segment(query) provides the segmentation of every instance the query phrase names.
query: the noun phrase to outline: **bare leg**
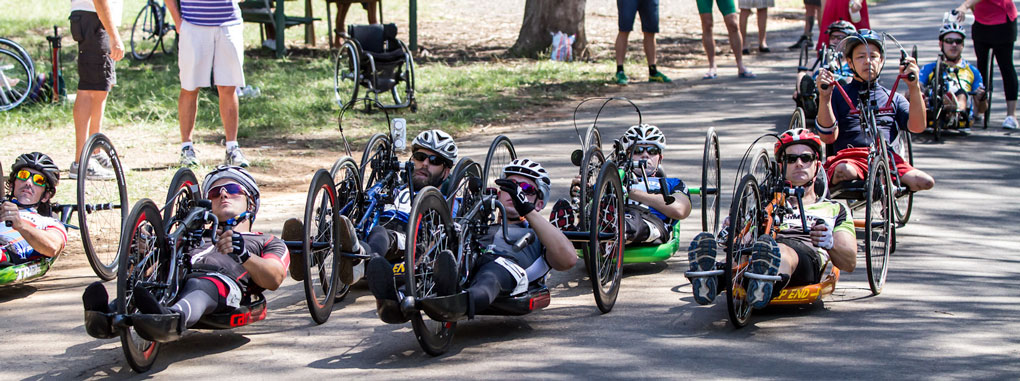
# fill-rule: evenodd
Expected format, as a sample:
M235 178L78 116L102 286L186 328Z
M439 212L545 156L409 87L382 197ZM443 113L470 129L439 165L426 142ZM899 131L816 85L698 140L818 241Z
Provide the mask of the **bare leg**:
M79 90L75 102L73 109L73 117L75 128L76 149L75 151L74 162L77 162L87 138L93 134L100 132L105 109L105 105L108 92L95 90Z
M1016 106L1017 102L1016 100L1006 101L1007 109L1007 116L1014 116L1015 118L1016 112Z
M223 123L226 141L236 141L239 121L239 102L235 90L236 86L217 86L219 97L219 106L221 118Z
M767 39L767 32L766 28L767 24L768 8L757 8L758 33L759 49L767 48L768 46L766 39ZM742 35L747 28L746 27L742 29ZM746 45L746 35L745 37L745 47Z
M750 18L751 10L749 9L740 9L739 20L739 27L740 33L742 37L742 46L746 47L749 46L746 39L747 35L747 23L749 16Z
M702 43L708 59L709 67L708 74L715 74L717 69L715 61L715 48L714 37L712 32L713 26L712 13L701 13L700 17L702 29Z
M178 112L180 132L182 142L192 142L192 133L196 120L197 104L199 89L189 91L182 88L179 97Z
M731 48L734 53L736 62L738 69L738 73L743 73L747 71L742 62L742 37L738 25L738 15L735 13L724 16L724 21L727 27Z
M377 7L378 3L375 0L371 1L363 2L362 4L368 15L368 20L369 24L379 24Z
M831 184L835 184L846 181L855 180L861 179L862 177L857 171L855 167L845 163L840 163L834 168L832 178L830 181Z
M656 64L656 47L655 34L653 33L643 32L643 44L644 50L646 57L647 62L649 66Z
M619 31L615 44L615 56L617 65L623 65L625 60L626 55L629 32Z
M926 173L918 169L914 169L902 175L900 181L912 191L921 191L930 189L934 187L935 183L934 179Z

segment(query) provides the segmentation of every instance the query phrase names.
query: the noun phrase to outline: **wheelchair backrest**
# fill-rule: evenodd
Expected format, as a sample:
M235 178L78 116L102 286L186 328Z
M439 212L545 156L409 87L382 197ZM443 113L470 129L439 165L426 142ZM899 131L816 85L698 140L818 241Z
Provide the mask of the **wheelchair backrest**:
M397 32L397 26L392 23L387 24L355 25L348 26L348 33L353 39L357 41L363 50L374 53L382 53L399 49L396 38Z

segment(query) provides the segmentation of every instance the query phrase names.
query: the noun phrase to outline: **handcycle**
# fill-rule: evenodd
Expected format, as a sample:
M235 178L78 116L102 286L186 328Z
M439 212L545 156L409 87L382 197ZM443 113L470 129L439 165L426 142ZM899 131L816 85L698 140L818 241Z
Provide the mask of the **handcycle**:
M833 47L823 43L820 51L814 52L811 46L804 44L801 49L799 57L798 73L808 73L803 76L798 84L798 95L795 99L796 107L791 117L788 129L803 128L808 128L807 121L816 119L818 110L818 93L814 83L813 73L822 67L833 73L840 73L842 66L843 54ZM812 53L816 54L817 58L810 64Z
M131 30L130 43L132 57L136 60L143 61L151 57L155 52L157 48L161 48L164 54L171 54L175 52L178 44L179 38L178 32L173 22L173 18L168 14L165 3L161 4L154 0L148 0L136 17Z
M36 78L34 64L31 58L23 48L15 42L5 38L0 38L0 111L5 111L15 108L28 99L33 88Z
M950 110L945 103L945 97L950 96L955 98L955 94L949 92L947 77L956 76L956 82L960 84L959 69L955 67L949 67L944 63L945 57L943 53L939 53L936 63L936 68L933 72L933 77L925 92L928 100L927 109L927 126L932 129L933 137L937 141L941 140L943 132L948 129L953 130L971 127L970 108L969 104L962 105L963 109ZM968 102L973 97L974 93L967 93Z
M91 136L85 143L79 163L87 163L90 159L108 161L115 175L115 180L91 180L87 178L87 165L79 165L77 188L77 201L73 204L50 203L46 209L59 215L58 219L67 229L79 230L84 250L91 267L98 277L105 281L114 279L119 265L118 246L121 226L127 211L128 200L124 170L115 149L109 139L100 132ZM49 270L58 257L47 257L0 268L0 286L18 284L41 277ZM5 192L2 201L16 202L9 193ZM70 223L77 212L77 226ZM0 179L4 175L0 169Z
M350 37L339 47L334 66L334 94L336 103L342 107L354 101L364 101L366 108L377 107L385 109L410 108L412 112L416 112L418 107L415 97L415 72L414 61L410 51L403 42L397 39L397 26L392 24L349 25L347 33ZM390 92L393 104L380 104L379 94ZM360 91L364 91L364 96L359 96Z

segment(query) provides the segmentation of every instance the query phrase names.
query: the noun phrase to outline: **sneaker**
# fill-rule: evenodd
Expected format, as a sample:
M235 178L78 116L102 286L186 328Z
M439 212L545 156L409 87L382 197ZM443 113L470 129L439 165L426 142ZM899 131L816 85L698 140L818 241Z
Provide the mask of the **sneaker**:
M90 155L90 160L94 161L104 168L113 170L111 158L109 156L104 154L97 153Z
M457 264L452 252L449 250L442 250L437 256L433 265L433 279L435 283L435 290L437 295L442 296L452 295L456 293L458 273L457 272Z
M394 282L393 265L384 258L376 256L369 260L366 266L366 276L369 287L374 297L378 300L382 300L399 301Z
M232 166L238 166L244 168L249 167L249 163L243 154L240 148L238 147L226 151L225 156L225 164Z
M573 231L576 230L575 222L575 218L572 207L569 201L565 199L559 199L553 206L549 219L552 224L561 230Z
M755 243L753 247L748 273L752 274L768 276L777 276L781 262L781 255L778 245L773 238L767 235L762 235ZM747 290L748 300L752 307L759 309L765 307L771 299L773 290L774 280L764 280L747 277L749 281Z
M116 177L112 170L105 168L96 161L90 159L86 171L86 178L89 180L112 180ZM79 163L72 163L69 170L69 179L77 179L80 168Z
M285 221L281 238L285 241L302 241L303 229L303 225L301 221L295 218L291 218ZM306 266L304 253L301 255L293 255L291 256L288 270L291 278L299 282L305 279Z
M802 48L804 44L809 43L811 42L811 38L807 35L802 35L794 44L788 47L789 50L795 50L800 49Z
M664 75L663 73L656 71L656 73L652 75L649 76L649 82L672 83L671 79Z
M181 166L193 167L199 165L199 161L197 158L197 154L193 146L189 147L182 148L179 162Z
M627 75L622 71L618 71L615 76L615 83L619 85L627 85L629 81Z
M715 269L717 248L716 239L711 233L703 232L697 235L691 243L688 250L689 267L689 271L694 272L709 271ZM697 277L688 277L692 285L692 290L695 301L699 304L704 305L712 303L718 292L716 276L701 276Z
M262 42L262 46L270 50L276 51L276 41L273 39L267 39Z
M972 125L979 125L983 123L983 113L975 113L973 117L973 120Z
M1017 129L1018 127L1018 123L1015 117L1013 116L1007 116L1003 122L1002 127L1005 129Z
M243 87L237 87L235 91L239 99L250 98L256 98L260 96L261 92L260 88L248 85Z
M356 228L347 216L341 215L339 219L340 239L340 251L343 253L349 253L362 254L363 252L357 236ZM353 266L354 258L346 255L341 255L340 260L339 278L342 283L349 285L354 283L353 274Z

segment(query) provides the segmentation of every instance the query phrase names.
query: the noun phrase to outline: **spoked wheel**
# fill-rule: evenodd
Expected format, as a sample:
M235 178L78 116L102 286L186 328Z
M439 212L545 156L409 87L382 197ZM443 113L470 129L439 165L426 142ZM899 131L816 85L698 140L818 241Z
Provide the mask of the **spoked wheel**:
M33 84L34 77L32 73L32 67L21 58L19 53L0 47L0 111L6 111L18 106L26 100L30 94Z
M585 259L597 306L602 313L611 312L619 292L622 275L624 240L624 196L619 172L614 162L607 162L601 169L595 185L589 219L589 230L590 238Z
M994 91L993 84L994 86L994 56L990 50L988 56L988 64L985 73L987 73L984 79L985 83L987 108L984 115L983 130L988 128L991 112L992 99Z
M167 234L175 230L184 219L192 208L195 206L198 199L202 198L200 187L197 178L191 169L182 166L175 174L171 182L163 209L163 224Z
M408 49L404 46L403 42L399 42L405 52L409 52L405 56L404 64L392 73L397 77L397 83L392 87L390 91L395 105L405 105L412 106L412 112L416 111L417 107L414 104L414 92L415 78L413 57Z
M761 198L757 182L754 176L749 174L744 176L740 182L730 208L730 222L728 236L726 244L726 264L724 269L727 298L727 306L731 323L738 328L745 326L749 321L751 314L751 306L747 299L747 291L748 281L743 276L749 265L753 245L758 235L764 233L761 229Z
M331 313L338 284L339 256L339 211L337 207L337 197L330 173L320 168L313 177L305 207L302 242L302 251L306 262L304 285L306 300L312 318L318 324L326 323Z
M371 137L365 147L360 164L360 176L366 190L373 186L380 178L384 177L384 173L376 171L373 164L374 161L378 165L384 161L390 159L392 155L392 142L388 134L377 133Z
M336 196L336 208L339 214L347 217L356 224L361 215L361 201L363 197L360 174L354 160L348 156L344 156L336 161L330 171L331 176L334 184ZM348 295L351 285L344 283L337 277L337 286L334 296L335 301L340 301Z
M30 77L35 78L36 71L35 69L34 62L31 57L22 46L11 40L0 37L0 49L7 50L15 53L28 66Z
M170 264L172 260L160 214L157 205L149 199L142 199L131 211L121 237L124 244L120 248L120 264L117 270L117 298L116 313L123 315L138 313L134 301L133 291L136 285L144 287L163 302L167 302L167 291L171 286ZM136 333L134 326L127 325L118 327L123 351L131 368L140 373L148 371L157 357L161 344L144 339Z
M475 162L469 158L462 158L451 172L448 191L443 195L446 197L448 206L453 214L454 218L463 216L480 200L484 191L481 187L483 172L482 166Z
M435 296L433 270L436 257L442 250L453 249L452 243L455 238L450 236L453 226L451 215L446 202L441 193L436 188L426 187L416 197L410 215L407 238L410 240L405 257L405 282L408 295L418 300ZM413 330L418 341L424 350L432 356L441 355L449 349L457 323L436 321L420 311L416 311L411 318Z
M874 296L881 293L887 275L891 241L893 227L892 222L894 217L893 212L891 183L888 163L884 160L879 159L873 161L869 171L866 193L865 218L865 234L864 239L869 285Z
M334 90L335 102L341 107L357 98L359 89L360 71L360 66L357 46L352 41L345 41L338 52L334 66Z
M583 157L580 168L580 189L577 196L577 209L574 211L578 219L577 226L589 226L590 205L595 196L594 193L594 187L597 182L600 171L606 161L603 154L597 146L591 145L587 149ZM586 245L582 248L583 257L586 268L590 267L588 252L590 246Z
M913 194L906 186L899 181L891 182L895 187L893 190L893 196L895 200L894 207L897 228L906 225L912 212ZM899 144L898 151L901 155L904 161L913 165L911 133L902 130L898 139ZM894 173L892 168L890 168L890 173Z
M169 16L163 8L160 8L160 19L162 22L163 30L161 40L160 42L161 48L164 54L171 54L177 51L179 40L179 34L173 22L173 18Z
M755 176L755 179L765 179L769 175L770 167L770 156L767 150L763 148L761 148L754 157L749 168L749 173Z
M789 129L797 129L806 127L806 118L805 111L802 107L797 107L792 115L790 120Z
M160 43L162 23L160 17L160 10L156 4L148 4L140 10L133 24L130 39L130 44L132 57L137 60L146 60L154 53Z
M709 129L706 135L705 146L703 155L702 178L700 191L702 214L702 231L709 232L714 235L718 234L720 206L719 198L721 186L721 174L719 144L717 135L713 127Z
M109 139L100 132L91 136L84 146L79 162L77 189L77 197L78 219L84 248L90 264L97 276L104 280L112 280L116 274L118 263L118 246L121 228L129 207L124 171L114 148ZM106 180L89 179L87 175L88 166L90 162L110 168L114 174L114 178Z
M504 135L498 135L491 144L485 158L484 170L482 178L485 189L496 189L498 188L494 181L502 176L502 168L518 157L510 139Z

